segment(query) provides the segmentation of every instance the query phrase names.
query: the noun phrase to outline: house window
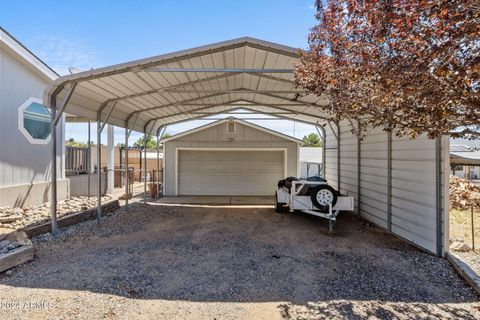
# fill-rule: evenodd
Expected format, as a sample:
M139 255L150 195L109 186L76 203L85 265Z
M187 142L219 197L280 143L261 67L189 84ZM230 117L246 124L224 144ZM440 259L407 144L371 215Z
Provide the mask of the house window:
M227 125L227 132L230 133L235 133L235 122L231 121L232 122L228 122Z
M29 141L30 143L37 144L45 144L49 142L51 130L51 115L49 109L43 105L41 100L33 98L29 98L26 102L21 105L19 109L18 119L19 129Z

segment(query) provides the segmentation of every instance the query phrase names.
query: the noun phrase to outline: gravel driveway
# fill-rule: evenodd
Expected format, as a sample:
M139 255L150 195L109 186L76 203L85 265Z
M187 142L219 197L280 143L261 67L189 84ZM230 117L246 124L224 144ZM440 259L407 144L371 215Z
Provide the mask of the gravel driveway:
M302 214L275 214L271 208L179 206L162 204L147 205L133 204L129 213L122 210L100 222L89 221L63 231L55 241L44 235L36 239L37 255L34 261L14 269L10 275L0 274L1 319L265 319L372 318L388 319L392 318L409 319L427 318L476 319L480 317L478 297L456 274L446 261L427 254L348 215L340 216L335 236L328 236L328 223L322 219Z

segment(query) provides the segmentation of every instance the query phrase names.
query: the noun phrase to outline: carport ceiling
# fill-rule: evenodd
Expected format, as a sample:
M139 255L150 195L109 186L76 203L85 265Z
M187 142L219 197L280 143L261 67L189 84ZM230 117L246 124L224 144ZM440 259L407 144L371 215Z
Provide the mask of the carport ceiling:
M46 90L44 98L46 104L60 108L66 97L71 96L63 111L77 116L104 121L117 126L128 127L138 131L147 132L154 131L163 125L181 122L231 110L244 106L259 113L280 114L286 118L313 123L328 117L322 108L329 102L326 97L311 95L304 95L302 90L296 87L294 80L293 63L298 60L297 49L256 39L246 37L149 58L61 77Z

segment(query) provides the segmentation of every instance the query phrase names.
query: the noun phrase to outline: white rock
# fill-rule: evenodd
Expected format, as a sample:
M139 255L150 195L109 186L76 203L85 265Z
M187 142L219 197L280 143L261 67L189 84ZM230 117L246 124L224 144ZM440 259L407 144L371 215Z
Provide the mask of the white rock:
M470 251L471 249L470 245L462 241L456 241L451 244L450 248L455 251L466 252Z

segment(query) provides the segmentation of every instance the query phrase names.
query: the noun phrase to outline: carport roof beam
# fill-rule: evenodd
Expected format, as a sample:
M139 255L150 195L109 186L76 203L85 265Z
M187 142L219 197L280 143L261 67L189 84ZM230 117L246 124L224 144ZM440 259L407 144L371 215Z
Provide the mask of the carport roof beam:
M295 69L257 69L235 68L169 68L153 67L144 68L143 71L152 72L173 72L173 73L177 72L198 73L202 72L207 73L293 73Z
M135 111L130 114L127 118L128 120L137 113L141 113L153 110L163 109L168 107L177 106L187 106L189 102L191 102L221 96L229 93L219 91L219 92L214 94L203 96L198 97L177 102L168 104ZM255 94L263 95L269 97L275 98L280 100L291 101L289 98L281 96L274 95L269 93L255 92ZM227 105L232 102L247 101L253 104L266 106L269 107L269 105L262 103L258 103L252 100L240 99L235 100L227 103L221 103L216 106ZM314 103L305 102L298 105L314 106L312 107L324 108L325 106L318 105ZM155 119L160 119L180 115L178 114L173 114L160 118ZM275 107L284 111L292 111L285 108ZM327 118L315 115L315 117L321 118L327 120ZM198 111L203 109L194 109L193 111ZM188 112L182 112L181 114L188 114ZM303 114L307 116L312 116L309 114ZM238 93L244 93L246 92L240 91Z
M126 120L125 127L126 131L126 135L127 139L129 138L132 132L136 122L138 120L139 114L137 113L134 119L132 126L129 126L129 120Z
M276 115L277 118L281 118L285 120L296 121L294 122L302 123L310 125L316 125L320 123L320 120L322 120L326 121L326 119L315 117L316 116L312 116L310 117L320 119L316 121L308 121L300 119L287 117L286 116ZM185 119L168 123L168 125L173 125L190 121L195 120L200 120L203 118L208 117L204 115L200 115L193 118ZM238 108L234 108L230 110L236 110L243 109L250 110L254 112L259 114L263 114L263 112L261 111L249 108L249 106L239 106ZM214 116L227 113L226 111L220 111L218 112L212 113L208 116ZM235 104L230 105L235 107ZM212 106L212 108L214 107L216 106ZM244 119L247 120L249 119Z
M77 85L78 84L74 83L72 84L71 84L68 92L67 95L62 103L62 104L56 114L54 119L53 119L55 127L57 125L59 121L62 116L65 109L75 89Z
M243 93L264 94L268 94L272 93L277 94L300 94L305 93L305 91L293 90L251 90L243 88L239 89L229 90L205 90L183 89L179 90L175 89L171 90L166 90L166 92L181 93L225 93L223 94L230 93Z
M105 119L101 124L99 130L100 134L102 132L109 119L117 104L117 102L113 103L111 108L108 113ZM101 111L103 110L99 110L98 120L101 121Z
M252 115L256 112L244 112L238 111L230 112L232 111L227 111L226 114L243 115ZM291 114L295 114L295 112L261 112L262 114L267 115L274 115L285 114L283 115ZM210 115L211 114L215 114L217 113L201 112L190 112L190 114L203 114L206 116Z
M224 106L239 106L235 109L241 109L243 108L248 109L248 106L267 107L271 107L267 104L251 103L248 105L241 105L235 104L239 101L235 101L232 103L226 103L214 104L201 108L195 109L195 111L207 110L212 108ZM156 118L155 118L148 121L156 120L160 120L169 118L182 115L188 115L188 112L180 112L178 113L172 114ZM318 115L309 114L301 112L294 111L294 114L301 115L324 120L329 120L326 118L324 118ZM216 114L228 113L227 109ZM280 107L274 107L280 110L289 111L288 109L278 108ZM289 120L298 121L298 119L294 118L289 118ZM262 113L262 111L254 110L255 112ZM193 120L196 118L186 119L189 120ZM211 116L216 115L214 114L209 115ZM316 122L311 122L314 123Z

